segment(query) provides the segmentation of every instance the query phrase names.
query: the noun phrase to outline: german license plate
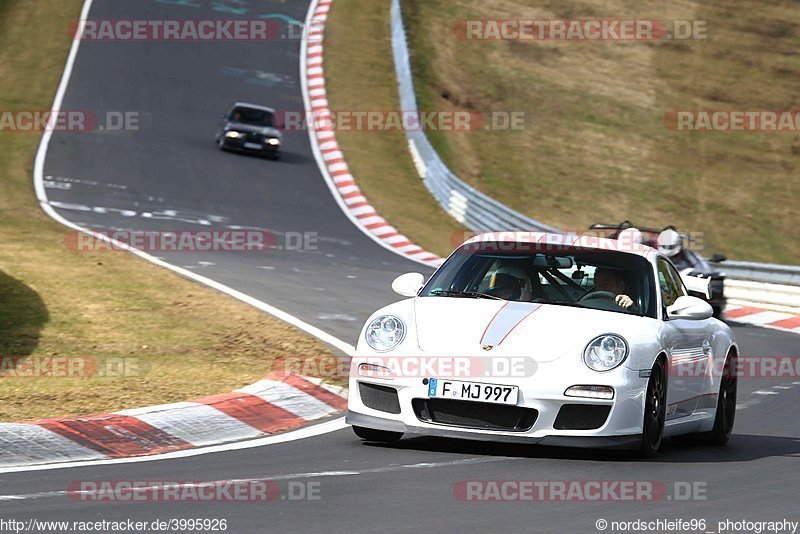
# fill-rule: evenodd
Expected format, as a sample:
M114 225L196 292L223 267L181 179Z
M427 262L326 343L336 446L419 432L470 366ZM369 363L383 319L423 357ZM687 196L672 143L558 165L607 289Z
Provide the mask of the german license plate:
M428 394L430 398L441 398L511 405L516 405L518 400L518 386L501 385L430 378L428 386Z
M256 150L260 150L262 149L262 145L256 143L252 143L246 142L243 145L244 148L249 149Z

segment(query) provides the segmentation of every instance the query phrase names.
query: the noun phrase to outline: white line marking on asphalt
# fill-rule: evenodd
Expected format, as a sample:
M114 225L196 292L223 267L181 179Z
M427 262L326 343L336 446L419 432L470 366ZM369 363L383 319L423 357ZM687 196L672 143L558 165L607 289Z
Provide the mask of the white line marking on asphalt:
M9 473L85 467L89 466L145 462L183 458L221 452L247 449L283 443L318 436L343 429L348 426L344 421L344 416L333 420L277 435L245 441L194 449L189 449L156 455L128 458L99 460L30 466L24 466L4 468L0 468L0 474Z
M327 320L350 321L356 321L357 317L347 314L331 312L329 313L321 313L316 316L321 320Z
M371 468L360 470L328 471L298 473L254 478L215 480L169 484L155 484L137 489L142 492L163 488L208 487L229 484L244 484L256 482L262 482L314 478L356 476L421 469L467 465L521 459L508 457L494 457L490 458L470 458L437 462L427 462ZM101 490L80 490L74 491L58 490L50 492L40 492L25 494L18 494L0 495L0 501L9 501L30 500L69 496L77 501L81 500L76 496L85 495L91 495ZM92 498L85 501L91 502Z

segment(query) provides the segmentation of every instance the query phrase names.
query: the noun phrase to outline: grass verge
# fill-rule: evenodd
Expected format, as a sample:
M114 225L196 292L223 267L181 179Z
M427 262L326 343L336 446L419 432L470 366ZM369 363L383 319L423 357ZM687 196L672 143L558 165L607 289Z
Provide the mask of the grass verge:
M790 238L800 205L797 157L800 152L800 136L790 133L679 133L665 128L664 115L671 110L725 110L796 109L800 63L793 51L797 46L800 9L784 2L767 6L744 0L687 1L668 6L654 1L632 3L622 0L525 1L497 0L403 0L421 110L523 111L527 116L523 131L428 134L447 164L465 181L525 214L562 229L581 230L593 222L628 219L655 226L673 224L686 231L702 233L708 255L717 250L737 259L797 264L800 242ZM326 44L327 68L337 76L329 86L332 105L339 108L365 94L393 95L394 83L391 54L384 45L388 38L388 2L336 2L331 13L331 39ZM543 19L609 18L708 21L708 39L650 43L465 41L455 37L453 27L459 19ZM393 189L394 195L377 195L371 201L394 222L389 211L400 207L413 219L417 204L430 195L418 180L396 180L397 172L367 175L370 189ZM400 169L411 164L409 156L388 151L365 155L344 145L349 163L357 172L363 161L380 157L382 166ZM408 227L409 236L420 241L450 218L440 212L438 218L428 215L425 227ZM383 100L384 107L397 108L397 100ZM393 201L395 195L404 197L403 204Z
M0 421L94 413L183 400L232 390L262 378L283 357L315 358L330 355L330 349L307 335L242 303L196 284L125 253L73 253L63 244L67 229L51 221L39 208L32 189L32 162L41 134L0 132L0 359ZM0 12L0 110L49 110L71 42L67 32L68 23L77 17L83 1L33 2L25 0L4 0ZM66 377L65 362L69 362L78 378ZM110 376L90 376L96 365ZM118 363L126 362L126 371L120 374ZM42 376L49 369L62 376Z

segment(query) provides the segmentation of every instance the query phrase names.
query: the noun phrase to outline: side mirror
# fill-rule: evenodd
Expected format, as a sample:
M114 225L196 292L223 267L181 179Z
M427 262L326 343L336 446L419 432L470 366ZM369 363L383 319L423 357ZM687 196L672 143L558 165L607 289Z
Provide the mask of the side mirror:
M690 296L682 296L677 299L673 305L667 308L667 314L670 319L678 319L701 320L710 318L713 314L713 309L709 303L699 298Z
M727 257L721 254L717 253L715 253L710 260L711 262L716 263L727 261Z
M710 285L711 283L711 278L705 278L686 274L682 274L681 278L687 290L691 293L695 293L709 299L711 295Z
M415 297L424 285L425 281L423 274L413 272L404 274L396 278L392 283L392 288L398 295L409 297Z

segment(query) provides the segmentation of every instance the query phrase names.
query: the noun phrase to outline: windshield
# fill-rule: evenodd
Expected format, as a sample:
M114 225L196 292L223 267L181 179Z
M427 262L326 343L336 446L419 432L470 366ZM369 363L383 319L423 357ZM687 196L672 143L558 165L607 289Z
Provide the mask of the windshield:
M524 243L487 242L461 246L434 275L420 293L421 297L471 298L496 298L509 301L540 303L588 308L653 317L657 317L652 270L649 262L641 256L613 251L568 247L557 247Z
M262 127L272 127L274 123L274 118L272 113L268 111L259 109L243 107L236 107L231 112L228 118L231 122L235 122Z

